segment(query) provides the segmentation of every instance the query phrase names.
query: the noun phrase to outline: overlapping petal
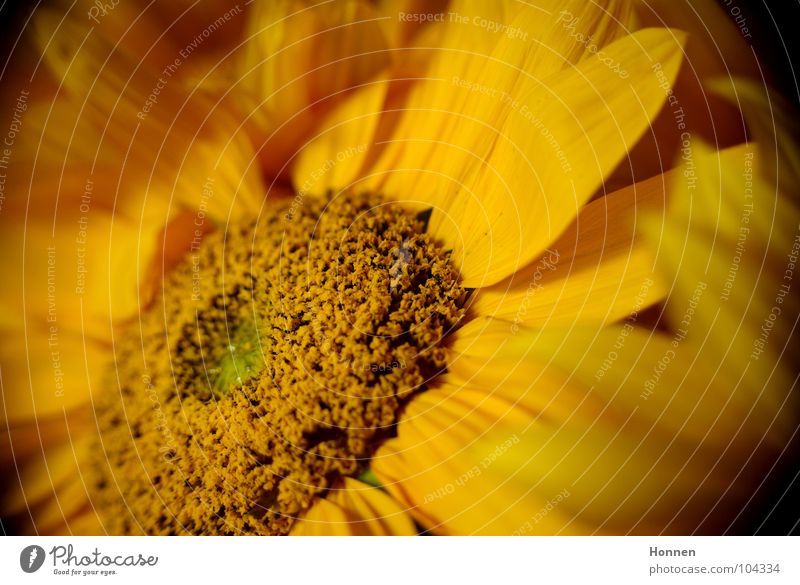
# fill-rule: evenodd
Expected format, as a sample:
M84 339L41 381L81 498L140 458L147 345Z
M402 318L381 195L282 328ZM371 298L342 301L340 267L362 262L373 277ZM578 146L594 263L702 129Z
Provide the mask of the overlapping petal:
M505 319L517 327L521 325L538 327L587 322L601 323L615 320L645 309L662 298L666 290L666 279L656 271L654 255L637 234L644 215L663 211L666 200L666 188L670 183L670 175L660 175L595 200L584 207L568 230L537 259L504 281L478 290L472 308L477 314Z
M676 349L669 335L645 331L628 324L611 328L508 332L508 323L488 320L471 322L454 345L448 393L428 392L409 409L398 436L376 456L373 469L391 492L437 530L461 533L674 533L715 532L730 528L731 510L740 510L777 454L773 435L777 409L770 418L753 403L760 401L756 387L729 387L703 352L687 345ZM691 363L690 368L675 367L677 363Z
M350 478L344 478L339 485L334 487L325 499L318 499L301 519L297 521L292 531L293 535L301 536L348 535L373 536L411 536L417 534L413 521L397 503L383 491Z

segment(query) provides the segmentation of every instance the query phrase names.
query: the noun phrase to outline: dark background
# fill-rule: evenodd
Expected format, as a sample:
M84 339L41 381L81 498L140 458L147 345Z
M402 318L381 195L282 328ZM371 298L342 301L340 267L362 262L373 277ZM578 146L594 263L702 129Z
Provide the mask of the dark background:
M797 50L800 45L800 0L734 0L746 21L752 35L751 42L763 68L769 72L773 87L800 110L800 55ZM734 526L733 534L767 534L771 535L800 534L800 437L796 436L780 461L780 468L767 479L762 489ZM730 15L730 8L718 0L726 15Z
M797 26L800 22L800 0L735 0L747 22L752 35L751 42L763 67L771 72L774 87L796 106L800 106L800 91L797 86L800 66L798 51L800 40L800 31ZM717 1L730 17L729 8L722 2Z

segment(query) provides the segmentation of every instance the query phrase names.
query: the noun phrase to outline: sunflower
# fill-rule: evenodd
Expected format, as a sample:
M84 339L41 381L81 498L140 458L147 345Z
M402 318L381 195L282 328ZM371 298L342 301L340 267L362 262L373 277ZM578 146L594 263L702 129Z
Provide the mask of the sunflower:
M751 362L741 361L773 303L796 316L794 303L772 295L798 214L782 195L792 186L759 174L760 151L751 143L721 148L745 135L743 128L709 146L691 138L690 157L668 172L647 153L666 141L658 120L672 120L679 90L686 35L625 2L499 3L352 3L263 2L247 7L166 8L133 14L123 5L94 16L97 26L88 29L71 14L38 13L35 40L54 77L46 100L26 106L24 123L33 127L19 146L17 185L29 198L9 205L16 219L2 234L11 255L5 271L24 269L24 286L3 296L4 464L15 464L18 478L3 500L3 513L29 531L128 534L470 534L718 532L729 528L777 463L796 423L787 404L792 374L782 351L792 339L791 323L776 321ZM748 189L766 206L746 215L753 234L744 253L737 248L742 209L734 199L742 167L751 169ZM717 92L722 103L746 94L759 113L765 102L745 81ZM739 266L769 267L762 277L743 270L726 280L732 256ZM706 119L686 127L702 135ZM685 254L705 261L686 267Z

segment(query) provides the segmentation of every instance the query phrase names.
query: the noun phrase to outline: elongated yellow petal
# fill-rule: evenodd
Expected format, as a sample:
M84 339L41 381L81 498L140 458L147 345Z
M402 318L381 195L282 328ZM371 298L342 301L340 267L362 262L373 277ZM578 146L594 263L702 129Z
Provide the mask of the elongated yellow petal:
M242 212L257 213L264 195L257 169L252 166L254 154L247 138L237 127L231 115L198 91L194 91L180 75L182 62L170 69L154 72L142 66L136 58L111 43L83 21L77 21L74 16L61 17L44 9L36 16L36 40L66 96L66 105L58 105L53 112L42 106L35 125L42 134L26 138L31 144L25 150L35 154L34 164L88 164L90 169L111 167L120 178L117 188L97 195L112 200L122 191L122 209L128 209L130 196L138 203L146 193L153 191L166 202L173 200L193 209L203 205L211 210L206 212L219 223ZM213 183L214 200L200 198L207 183ZM50 144L44 153L51 156L39 161L41 138ZM62 118L62 109L71 109L72 113ZM47 140L54 134L63 133L56 141Z
M94 33L154 73L159 73L167 65L180 64L179 76L189 78L203 76L210 65L214 65L232 47L238 44L246 16L246 6L213 0L198 3L181 1L149 3L145 5L137 5L118 2L113 5L99 4L94 0L57 0L49 4L50 8L57 7L59 13L90 28L94 27Z
M520 93L519 106L504 124L501 135L482 171L447 205L446 214L432 214L429 230L443 240L454 244L456 261L461 263L465 286L477 288L498 282L535 258L561 234L630 148L645 131L665 100L665 93L658 83L652 67L656 62L667 80L674 78L681 61L681 34L668 30L648 29L630 35L547 81L524 78L529 89Z
M452 189L459 176L478 163L495 138L493 129L501 122L497 118L506 107L499 98L500 92L512 90L525 54L525 45L471 24L472 19L481 18L493 23L513 23L516 10L512 3L502 2L478 4L458 1L452 8L451 14L458 15L457 21L449 17L440 25L443 29L434 50L430 52L431 61L423 77L419 78L403 108L403 112L379 161L364 182L365 188L382 192L392 197L435 202ZM485 87L488 91L471 91L460 86L462 80L467 84L472 78L478 89Z
M529 483L520 481L511 474L500 478L493 468L498 460L519 448L520 431L529 420L520 402L488 390L484 391L445 383L440 388L426 392L413 401L400 425L397 437L381 447L373 460L373 469L387 490L398 500L408 507L413 515L433 534L502 534L527 533L523 528L527 520L546 508L551 498L563 499L563 494L532 491ZM567 523L560 511L544 516L536 531L554 533ZM483 440L490 435L496 443L490 445ZM581 532L580 527L573 527L575 532Z
M107 360L107 347L68 330L59 330L55 321L54 330L44 329L38 324L32 323L26 331L28 336L22 335L22 329L4 330L0 348L3 382L3 401L1 422L6 425L14 426L37 419L46 421L49 417L59 415L63 421L65 413L89 403L92 393L102 391L101 376Z
M677 332L671 336L640 329L632 318L624 324L607 327L582 327L523 330L511 335L507 323L489 319L473 321L460 331L451 349L450 374L455 380L489 389L507 387L504 391L530 403L529 392L533 391L542 415L555 419L566 417L580 403L595 404L594 412L600 414L610 405L608 416L617 420L635 411L637 419L657 422L660 431L693 443L701 443L721 449L738 441L753 445L766 438L779 445L778 409L773 406L774 397L767 396L760 387L741 383L728 384L728 374L720 371L709 346L698 347L683 343L682 333Z
M672 176L658 176L596 200L582 209L573 224L542 256L507 279L495 285L479 289L472 309L481 315L498 317L525 326L565 325L587 321L597 323L612 321L646 308L662 297L666 290L664 280L656 271L650 248L641 244L635 233L644 213L655 213L665 205L665 186L672 180Z
M27 315L30 331L48 332L51 326L59 331L85 334L92 340L107 340L112 320L120 322L133 316L148 301L141 294L146 285L153 286L147 279L154 268L154 258L158 252L164 219L145 217L152 220L140 226L122 215L114 217L97 209L93 215L89 204L71 209L59 216L54 235L51 226L40 220L31 222L26 226L15 226L4 231L0 238L9 253L0 263L4 269L20 275L26 287L5 289L0 296L3 305L18 318L20 329L23 314Z
M108 139L121 153L136 131L146 131L151 124L145 120L157 118L168 127L173 114L179 110L183 101L179 88L143 67L131 56L117 49L82 20L73 15L64 17L48 10L37 11L35 22L35 40L44 57L44 62L51 70L61 89L73 98L80 98L81 114L95 123L97 128L104 128ZM144 122L145 128L135 129Z
M349 188L357 176L374 145L373 138L383 112L389 86L389 80L379 79L353 91L352 97L337 107L313 139L301 152L293 171L293 181L296 191L304 196L309 194L321 195L333 190Z
M95 536L108 535L96 513L91 509L86 509L70 518L59 533L64 535L77 536Z
M462 533L592 533L709 532L727 527L779 453L772 439L778 436L774 408L770 417L755 404L764 403L757 388L726 385L704 355L688 345L675 347L673 337L625 325L602 329L524 331L511 336L506 323L486 319L465 326L452 349L448 394L432 390L418 397L409 408L396 438L377 454L373 467L386 487L438 531Z
M344 478L338 486L334 487L325 499L319 499L305 515L302 519L298 520L292 531L292 535L310 536L333 535L365 535L378 536L385 535L406 536L415 535L417 531L413 522L403 509L383 491L350 478Z
M260 152L264 166L271 172L277 174L306 140L322 115L351 89L360 85L381 72L391 61L389 47L381 29L379 17L371 3L358 0L314 4L290 0L251 5L243 49L237 55L235 100L257 144L265 146Z
M66 483L55 490L51 497L43 503L37 511L34 522L36 531L45 534L53 534L59 532L72 521L87 511L90 502L88 488L81 474L70 477Z
M667 300L670 323L693 346L702 346L705 360L719 368L717 379L730 388L744 388L746 398L753 401L754 416L763 417L781 411L774 431L779 437L790 431L794 424L786 409L781 410L787 390L794 382L790 351L796 337L796 316L800 308L796 295L791 294L800 240L797 229L800 213L794 203L761 173L766 159L753 143L717 152L697 141L693 146L693 157L682 168L672 187L674 191L666 222L653 218L653 223L663 228L658 238L645 222L644 231L659 259L659 268L674 277L674 285ZM750 399L754 391L759 400Z
M380 23L387 40L392 48L405 47L411 44L414 38L423 29L430 24L443 21L447 16L448 8L453 8L449 0L379 0L375 3L377 12L382 16ZM406 55L396 55L405 51L397 51L393 56L394 60L401 59Z
M23 460L17 460L18 465L24 461L24 466L18 478L11 479L10 487L1 504L4 516L18 519L24 524L32 522L31 530L46 534L60 532L67 523L89 508L89 496L84 478L86 471L87 452L91 445L89 435L80 433L74 428L74 438L58 446L42 447L38 454ZM33 521L28 516L31 511L35 511Z
M43 450L27 460L19 459L17 463L26 462L19 475L11 480L11 488L5 495L2 502L3 516L19 513L35 506L53 495L53 491L63 485L69 480L78 477L80 473L77 463L78 457L82 456L85 445L66 443L54 448Z
M708 82L718 76L727 77L745 75L756 77L761 83L760 67L749 40L727 13L733 6L724 7L717 2L704 0L693 3L688 11L685 4L668 0L634 2L637 28L660 27L676 28L687 33L687 41L684 48L684 66L670 86L671 94L669 107L665 107L653 123L652 132L647 133L630 152L630 163L619 165L607 182L614 189L659 174L679 163L678 159L685 154L687 144L700 138L721 148L745 141L748 134L738 104L728 102L709 90Z
M435 206L444 205L476 168L482 166L520 95L520 77L522 72L534 79L541 79L579 60L588 49L577 39L592 36L596 44L602 46L620 33L619 20L625 21L630 13L626 2L614 3L606 9L582 2L555 3L539 1L525 8L515 2L478 3L458 2L452 6L442 24L442 33L424 77L419 79L403 107L403 114L371 175L365 178L363 187L405 200L416 198ZM569 26L575 34L564 34Z

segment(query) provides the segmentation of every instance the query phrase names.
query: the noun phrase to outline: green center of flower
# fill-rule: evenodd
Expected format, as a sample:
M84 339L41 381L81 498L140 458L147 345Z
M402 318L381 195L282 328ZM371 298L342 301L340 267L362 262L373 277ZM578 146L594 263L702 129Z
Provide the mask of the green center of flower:
M277 208L261 221L211 236L165 283L163 296L120 343L113 380L119 391L109 393L98 409L101 428L96 456L96 501L111 533L286 534L298 517L340 477L363 474L379 443L393 435L404 404L447 367L442 342L461 319L466 292L458 283L458 274L446 254L424 232L424 221L397 206L371 196L347 194L326 202L306 201L292 216Z

